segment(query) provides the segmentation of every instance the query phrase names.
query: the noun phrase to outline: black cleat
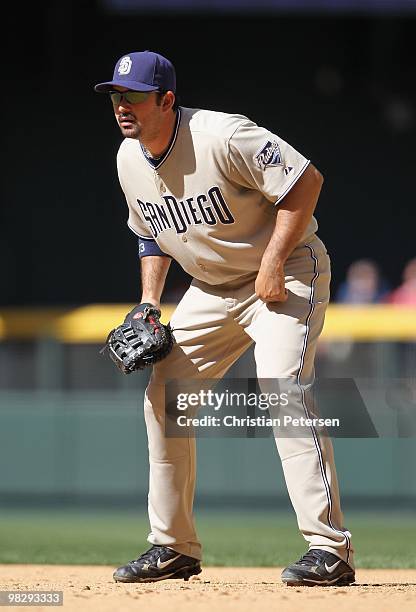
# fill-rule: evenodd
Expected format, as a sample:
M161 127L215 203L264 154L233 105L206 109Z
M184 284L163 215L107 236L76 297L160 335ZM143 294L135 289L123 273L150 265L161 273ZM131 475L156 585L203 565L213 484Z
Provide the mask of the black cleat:
M327 586L347 586L355 581L355 574L353 569L341 559L332 553L319 549L311 549L297 562L283 570L281 580L289 586L312 586L316 585Z
M152 582L167 579L180 579L189 580L189 577L201 573L200 561L194 558L179 553L167 547L154 545L137 559L129 562L128 564L119 568L114 572L113 577L116 582Z

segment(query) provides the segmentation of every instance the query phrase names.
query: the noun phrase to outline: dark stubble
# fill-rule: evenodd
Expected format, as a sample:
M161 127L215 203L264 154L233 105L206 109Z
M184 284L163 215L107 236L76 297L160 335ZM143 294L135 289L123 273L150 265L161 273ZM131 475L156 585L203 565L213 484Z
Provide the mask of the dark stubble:
M119 115L117 119L122 135L126 138L140 139L139 138L142 130L141 127L137 124L137 120L130 114L127 113L123 115ZM123 120L127 120L130 122L122 125Z

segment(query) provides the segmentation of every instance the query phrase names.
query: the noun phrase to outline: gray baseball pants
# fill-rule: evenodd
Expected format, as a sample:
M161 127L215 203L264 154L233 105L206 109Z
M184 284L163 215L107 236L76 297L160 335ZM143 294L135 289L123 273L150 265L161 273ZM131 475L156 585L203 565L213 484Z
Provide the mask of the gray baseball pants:
M285 264L286 287L290 295L285 303L265 303L258 299L254 290L254 278L221 286L211 286L195 279L175 310L171 321L177 343L169 357L155 365L145 396L145 417L149 447L150 473L148 506L151 531L148 540L153 544L168 546L180 553L201 559L201 550L193 520L193 503L196 473L196 448L194 435L175 438L165 436L165 379L220 379L253 342L258 379L294 379L306 387L314 381L314 361L317 343L324 321L325 312L329 299L330 261L324 245L314 234L306 243L297 247ZM299 528L311 548L319 548L334 553L353 567L353 552L350 533L344 527L331 439L312 427L307 437L275 437L290 498L296 514ZM308 416L308 408L303 396L298 410Z

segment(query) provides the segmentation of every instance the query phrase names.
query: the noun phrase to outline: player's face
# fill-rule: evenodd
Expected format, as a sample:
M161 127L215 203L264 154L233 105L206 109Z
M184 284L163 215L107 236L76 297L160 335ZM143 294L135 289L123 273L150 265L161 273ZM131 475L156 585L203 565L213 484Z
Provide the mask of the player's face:
M141 139L146 142L151 141L157 138L163 121L163 105L158 103L157 92L150 92L146 99L137 103L130 103L123 96L118 104L113 102L114 111L117 122L124 137L129 138ZM114 89L120 92L127 91L127 88L118 87Z

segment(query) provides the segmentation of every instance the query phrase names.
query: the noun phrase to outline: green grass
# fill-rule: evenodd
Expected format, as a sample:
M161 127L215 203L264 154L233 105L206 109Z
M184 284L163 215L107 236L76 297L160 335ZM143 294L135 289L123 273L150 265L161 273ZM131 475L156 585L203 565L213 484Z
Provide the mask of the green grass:
M0 526L0 563L98 564L118 565L133 558L150 546L145 540L149 529L146 515L129 512L58 511L2 511ZM297 559L305 550L304 539L299 535L293 515L272 512L220 511L197 513L197 523L199 535L204 547L204 564L209 565L263 566L284 565ZM356 563L358 567L375 568L416 568L416 535L414 514L349 514L348 528L353 532L356 550Z

